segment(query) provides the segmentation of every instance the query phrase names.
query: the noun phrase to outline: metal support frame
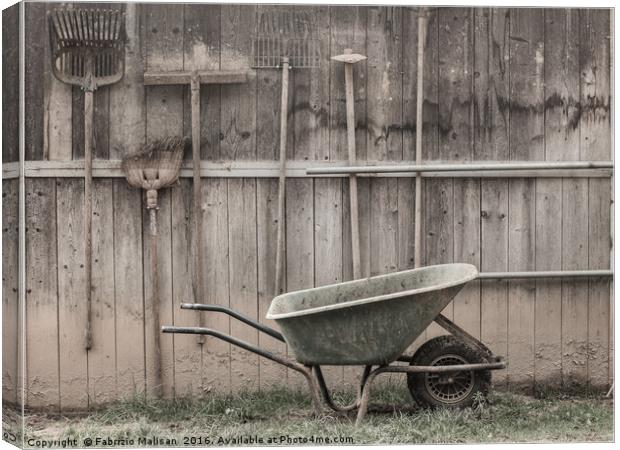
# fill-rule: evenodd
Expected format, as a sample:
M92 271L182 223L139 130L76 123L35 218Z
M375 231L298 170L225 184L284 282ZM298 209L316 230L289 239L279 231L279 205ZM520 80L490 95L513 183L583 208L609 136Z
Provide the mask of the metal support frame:
M340 406L333 401L319 365L306 366L219 331L204 327L192 327L162 326L162 332L167 333L193 334L211 336L229 343L266 358L298 372L304 376L308 384L312 399L313 406L317 414L321 414L323 410L320 398L332 410L339 413L345 413L357 410L356 426L362 422L367 412L370 393L370 386L376 377L382 373L442 373L460 371L496 370L505 368L506 364L501 358L496 356L480 341L441 315L434 320L448 331L483 353L488 362L484 363L452 365L448 366L420 366L396 364L381 365L374 369L369 365L365 366L357 391L356 400L348 405ZM180 306L187 309L225 313L279 340L284 341L283 336L275 330L229 308L219 305L185 303ZM402 355L396 361L411 362L412 356Z

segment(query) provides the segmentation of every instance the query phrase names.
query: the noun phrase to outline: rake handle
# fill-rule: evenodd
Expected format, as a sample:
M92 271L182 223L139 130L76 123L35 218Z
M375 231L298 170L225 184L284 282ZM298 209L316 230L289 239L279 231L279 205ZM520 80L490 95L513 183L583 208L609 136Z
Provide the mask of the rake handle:
M284 251L285 199L286 177L286 152L288 120L287 114L288 104L289 70L289 58L283 58L282 63L282 86L281 97L280 120L280 139L278 201L278 215L277 230L276 253L276 264L275 295L280 295L282 287Z
M200 76L197 71L191 74L190 86L191 98L191 123L192 145L193 175L194 223L195 248L194 251L195 283L194 294L195 302L199 303L205 301L203 266L203 252L204 242L202 230L202 221L201 194L202 190L201 183L200 127L201 120L200 115ZM200 313L198 319L200 327L204 327L205 319L203 313ZM201 346L205 341L204 336L198 335L198 342Z
M92 156L93 144L94 98L94 92L86 89L84 99L85 124L84 129L85 137L84 170L84 208L83 212L84 216L84 258L85 274L86 316L86 350L92 349L92 245Z
M157 199L157 191L153 189L155 205L151 206L147 206L149 212L150 250L152 285L152 297L151 301L152 305L154 342L155 350L155 384L154 389L157 396L161 398L162 390L162 372L160 334L160 302L159 289L157 245L158 234L157 223L157 212L158 208Z

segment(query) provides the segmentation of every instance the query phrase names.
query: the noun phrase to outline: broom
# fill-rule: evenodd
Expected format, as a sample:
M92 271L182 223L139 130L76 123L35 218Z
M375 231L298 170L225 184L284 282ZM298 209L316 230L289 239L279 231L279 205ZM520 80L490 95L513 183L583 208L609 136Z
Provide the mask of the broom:
M143 150L135 154L127 156L122 162L121 168L130 186L146 190L147 203L146 207L149 211L149 223L151 254L152 288L152 297L151 301L153 310L154 337L156 364L156 395L161 396L162 378L160 339L159 328L160 324L159 313L159 289L157 265L157 226L158 190L172 185L177 181L185 147L188 143L188 139L177 137L169 137L154 142L145 146Z

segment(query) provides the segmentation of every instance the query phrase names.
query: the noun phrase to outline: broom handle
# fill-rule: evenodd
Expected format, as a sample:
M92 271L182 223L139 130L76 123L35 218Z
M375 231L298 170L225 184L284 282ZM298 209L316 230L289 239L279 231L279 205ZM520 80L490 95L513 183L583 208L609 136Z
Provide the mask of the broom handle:
M152 297L153 319L153 325L155 352L155 383L154 390L158 398L161 397L162 382L161 363L160 328L160 304L158 274L157 253L157 206L149 208L150 228L151 271L152 280ZM157 195L157 190L154 194Z
M206 301L204 293L203 266L203 250L204 244L203 240L202 225L201 194L201 178L200 133L200 79L198 73L194 72L191 78L191 122L192 144L193 170L194 226L195 246L194 252L195 281L194 298L196 303L203 303ZM204 315L201 311L198 318L199 327L204 327ZM201 346L205 341L204 336L198 335L198 342Z
M92 209L92 158L93 136L94 104L94 92L91 90L85 90L84 105L85 128L84 181L84 247L85 283L86 307L86 350L92 349L92 329L91 325L92 313Z
M289 75L289 62L288 58L283 58L282 73L282 87L281 98L280 121L280 136L279 175L278 198L278 216L277 231L276 254L276 266L275 295L279 295L282 287L283 269L284 232L285 212L286 165L287 124L288 95Z

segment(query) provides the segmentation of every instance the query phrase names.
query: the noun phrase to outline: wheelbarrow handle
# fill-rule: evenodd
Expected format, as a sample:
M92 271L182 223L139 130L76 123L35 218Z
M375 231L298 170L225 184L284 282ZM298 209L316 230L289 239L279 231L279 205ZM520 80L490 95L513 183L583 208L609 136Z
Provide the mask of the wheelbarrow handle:
M166 326L162 326L161 330L164 333L189 334L208 335L227 342L231 344L288 367L301 373L305 374L309 371L305 367L293 361L283 358L268 351L241 340L234 337L206 327L188 327Z
M257 329L262 332L267 334L276 339L282 342L285 342L283 335L277 331L250 318L229 308L219 305L192 303L181 303L181 309L187 309L204 311L219 312L224 313L239 320L240 321Z

